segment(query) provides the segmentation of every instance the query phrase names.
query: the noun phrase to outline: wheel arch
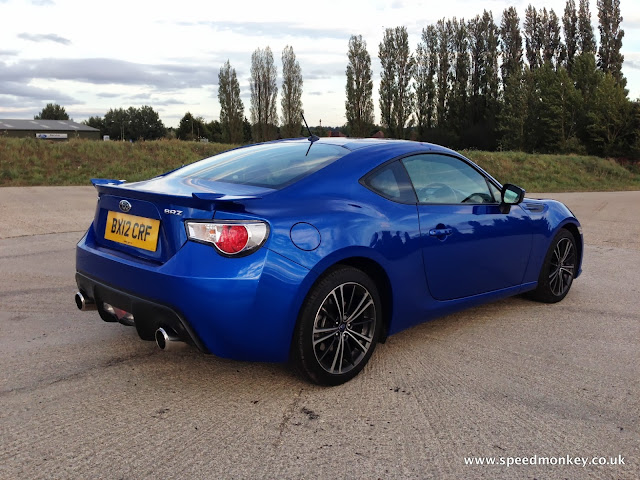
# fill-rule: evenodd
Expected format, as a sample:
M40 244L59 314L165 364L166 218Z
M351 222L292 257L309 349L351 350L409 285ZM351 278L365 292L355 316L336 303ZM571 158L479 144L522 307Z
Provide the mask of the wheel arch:
M391 283L389 278L385 270L380 263L373 259L365 256L353 255L334 260L331 264L325 265L323 269L306 291L305 298L324 277L334 270L343 266L349 266L360 270L370 277L378 289L378 293L382 304L382 329L379 342L384 343L388 335L393 309L393 299ZM301 301L296 319L296 326L300 320L300 315L304 301Z
M393 310L393 299L391 283L387 274L383 267L375 261L366 257L347 257L333 266L346 265L361 270L371 278L376 285L382 306L382 329L379 341L383 344L387 338Z
M583 245L582 236L579 229L578 225L576 223L569 221L561 226L558 230L564 229L571 233L574 239L578 255L577 263L578 267L578 271L580 271L582 263L583 255Z

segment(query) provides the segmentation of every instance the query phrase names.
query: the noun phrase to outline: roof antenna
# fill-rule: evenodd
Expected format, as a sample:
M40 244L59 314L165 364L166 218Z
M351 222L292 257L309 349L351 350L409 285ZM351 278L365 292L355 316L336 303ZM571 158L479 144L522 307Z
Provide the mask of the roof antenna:
M315 135L313 135L309 127L302 111L301 110L301 115L309 134L308 140L313 143L314 142L320 139L319 138L319 137Z
M309 134L308 141L309 139L310 143L309 147L305 156L307 156L310 150L310 149L314 142L319 140L319 136L313 135L309 127L302 111L301 110L301 115Z

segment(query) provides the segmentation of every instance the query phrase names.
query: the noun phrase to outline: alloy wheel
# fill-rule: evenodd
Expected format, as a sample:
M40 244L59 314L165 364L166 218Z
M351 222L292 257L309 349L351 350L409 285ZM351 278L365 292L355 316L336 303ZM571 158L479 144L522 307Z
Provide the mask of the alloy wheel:
M376 312L375 303L370 292L361 283L347 282L337 286L326 296L316 314L313 329L313 350L318 364L327 372L331 374L345 374L360 364L374 344L374 337L376 329Z
M562 296L570 288L574 275L576 260L576 254L573 242L568 238L561 238L556 245L554 249L550 264L549 285L552 293L557 296Z

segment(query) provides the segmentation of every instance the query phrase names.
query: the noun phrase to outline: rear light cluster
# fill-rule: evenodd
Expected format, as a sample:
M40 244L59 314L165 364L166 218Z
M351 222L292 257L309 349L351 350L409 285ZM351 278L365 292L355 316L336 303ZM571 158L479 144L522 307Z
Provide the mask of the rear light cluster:
M232 255L247 254L258 249L263 244L267 237L269 230L267 224L263 222L255 221L248 222L244 221L213 221L209 222L186 222L186 226L188 239L212 245L221 253L225 255Z

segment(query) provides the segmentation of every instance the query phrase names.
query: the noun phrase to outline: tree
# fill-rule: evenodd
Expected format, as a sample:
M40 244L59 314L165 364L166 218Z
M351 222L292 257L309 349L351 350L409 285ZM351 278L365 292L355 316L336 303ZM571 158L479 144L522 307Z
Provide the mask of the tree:
M500 47L502 59L501 69L502 75L503 88L506 88L509 75L517 74L520 79L523 64L522 55L522 39L519 26L520 20L514 7L510 7L504 10L501 23L500 34Z
M575 125L576 115L580 100L580 95L575 89L574 85L565 68L561 66L557 71L550 62L545 62L544 65L532 72L528 72L528 82L526 91L528 95L527 118L525 134L525 143L527 150L553 153L565 150L565 146L569 138L575 136Z
M383 40L379 45L379 57L382 69L379 90L379 103L381 114L381 125L387 129L389 136L395 136L396 127L395 120L395 116L393 113L393 105L397 87L396 82L396 65L394 56L395 40L394 28L386 28Z
M206 131L207 135L206 135L209 140L213 142L223 143L228 141L223 131L223 127L220 121L213 120L205 124Z
M430 25L422 31L421 41L418 45L416 52L415 87L415 106L416 122L418 130L418 139L425 140L426 131L435 127L436 98L436 89L435 76L438 64L437 47L438 38L434 25Z
M596 89L591 109L588 114L589 123L587 129L595 153L608 156L621 156L629 149L629 140L636 135L633 115L634 105L627 99L625 90L611 73L605 73Z
M176 133L178 139L185 140L196 141L201 138L209 138L210 134L202 117L195 117L188 111L182 118L179 123L179 126Z
M219 84L218 93L218 97L221 108L220 113L220 122L222 130L222 140L229 143L235 144L239 144L243 142L243 130L244 106L240 96L240 88L235 69L231 67L229 60L220 68L218 78Z
M454 18L452 23L453 27L453 33L451 49L454 53L455 59L450 105L450 120L449 124L458 137L462 134L465 129L468 119L468 90L470 63L468 51L469 47L468 34L465 21Z
M371 59L367 49L366 44L361 35L352 35L349 40L348 57L348 63L346 71L347 82L346 87L346 95L347 99L345 103L346 116L351 135L358 137L364 137L368 135L374 122L374 109L372 95L373 84L372 79Z
M129 130L129 119L127 113L124 109L121 108L117 109L111 109L105 114L104 121L105 128L111 139L124 141L125 139L130 138L128 134Z
M525 72L521 70L512 72L507 78L503 93L503 102L498 119L498 133L501 138L500 145L502 150L522 150L524 146L525 129L524 129L527 112L526 92L524 88L525 82Z
M301 100L303 81L301 73L301 69L292 47L286 46L282 53L283 72L282 95L281 103L282 111L282 122L281 133L284 138L291 138L300 136L302 121L301 123L302 104Z
M87 124L96 128L101 128L101 135L109 135L111 139L118 140L155 140L164 137L166 133L166 129L157 112L151 106L143 106L139 108L131 107L126 110L122 109L111 109L105 114L104 121L98 117L91 117ZM99 121L102 122L102 127L94 126L99 124Z
M498 47L498 28L493 19L492 13L485 10L482 16L477 16L468 23L470 50L471 71L469 127L465 130L465 134L462 140L463 145L486 149L494 149L496 140L495 130L496 124L496 117L499 111Z
M396 133L396 138L407 138L406 127L410 128L412 123L411 118L414 100L414 95L410 85L413 77L415 66L415 59L411 53L408 39L408 35L406 27L396 27L395 32L395 44L394 46L397 78L393 107L395 117Z
M525 11L524 28L524 36L525 40L526 56L530 70L534 70L542 65L542 56L541 54L543 38L543 30L541 14L539 14L535 7L529 4Z
M501 145L503 149L515 150L523 148L524 134L524 127L526 115L526 108L525 95L523 91L523 80L522 41L519 25L520 21L514 6L504 10L500 30L500 48L503 61L501 66L503 86L503 104L498 119L498 129L502 138Z
M620 51L622 46L622 40L625 31L620 28L622 17L620 11L620 0L597 0L599 24L600 40L600 46L598 50L598 66L604 73L611 73L616 82L624 88L626 85L626 80L622 73L622 66L624 58Z
M544 7L542 17L542 57L543 63L548 63L556 68L562 64L566 56L566 48L561 39L561 31L560 22L553 8L548 12Z
M590 122L589 115L593 105L596 90L601 80L602 74L596 67L596 62L594 52L586 51L581 53L575 58L572 75L577 91L581 97L577 117L577 136L585 146L589 146L591 142L589 136L588 127Z
M106 128L105 123L103 118L99 116L91 116L90 118L82 122L84 124L90 127L95 128L100 130L101 137L108 134Z
M396 27L395 29L387 28L383 39L379 46L379 56L382 66L380 89L380 104L383 126L388 130L390 137L405 138L407 124L410 120L413 108L413 94L410 83L413 76L415 61L413 56L410 52L406 27Z
M246 116L245 116L243 120L243 139L244 143L250 143L253 141L252 134L252 126Z
M451 66L454 60L453 53L450 48L453 37L453 25L450 20L440 19L436 25L438 48L437 90L437 104L436 108L437 116L437 124L439 129L443 130L447 127L449 100L450 94Z
M269 46L263 50L259 48L253 52L251 62L251 78L250 82L251 94L251 119L254 129L253 139L259 142L269 140L276 138L277 117L276 112L277 84L276 85L277 70L273 59L273 55Z
M129 131L128 138L135 140L155 140L164 137L166 131L165 127L158 114L151 106L143 106L139 108L130 107L127 111Z
M48 103L41 111L38 115L34 116L34 120L68 120L70 119L64 108L58 104Z
M578 52L578 45L579 41L578 32L578 20L575 2L574 0L567 0L562 21L563 23L564 35L566 50L566 65L568 73L571 75L574 59Z
M595 54L596 50L596 43L592 25L591 22L591 16L589 8L589 0L580 0L579 4L578 19L578 41L581 53L591 52Z

